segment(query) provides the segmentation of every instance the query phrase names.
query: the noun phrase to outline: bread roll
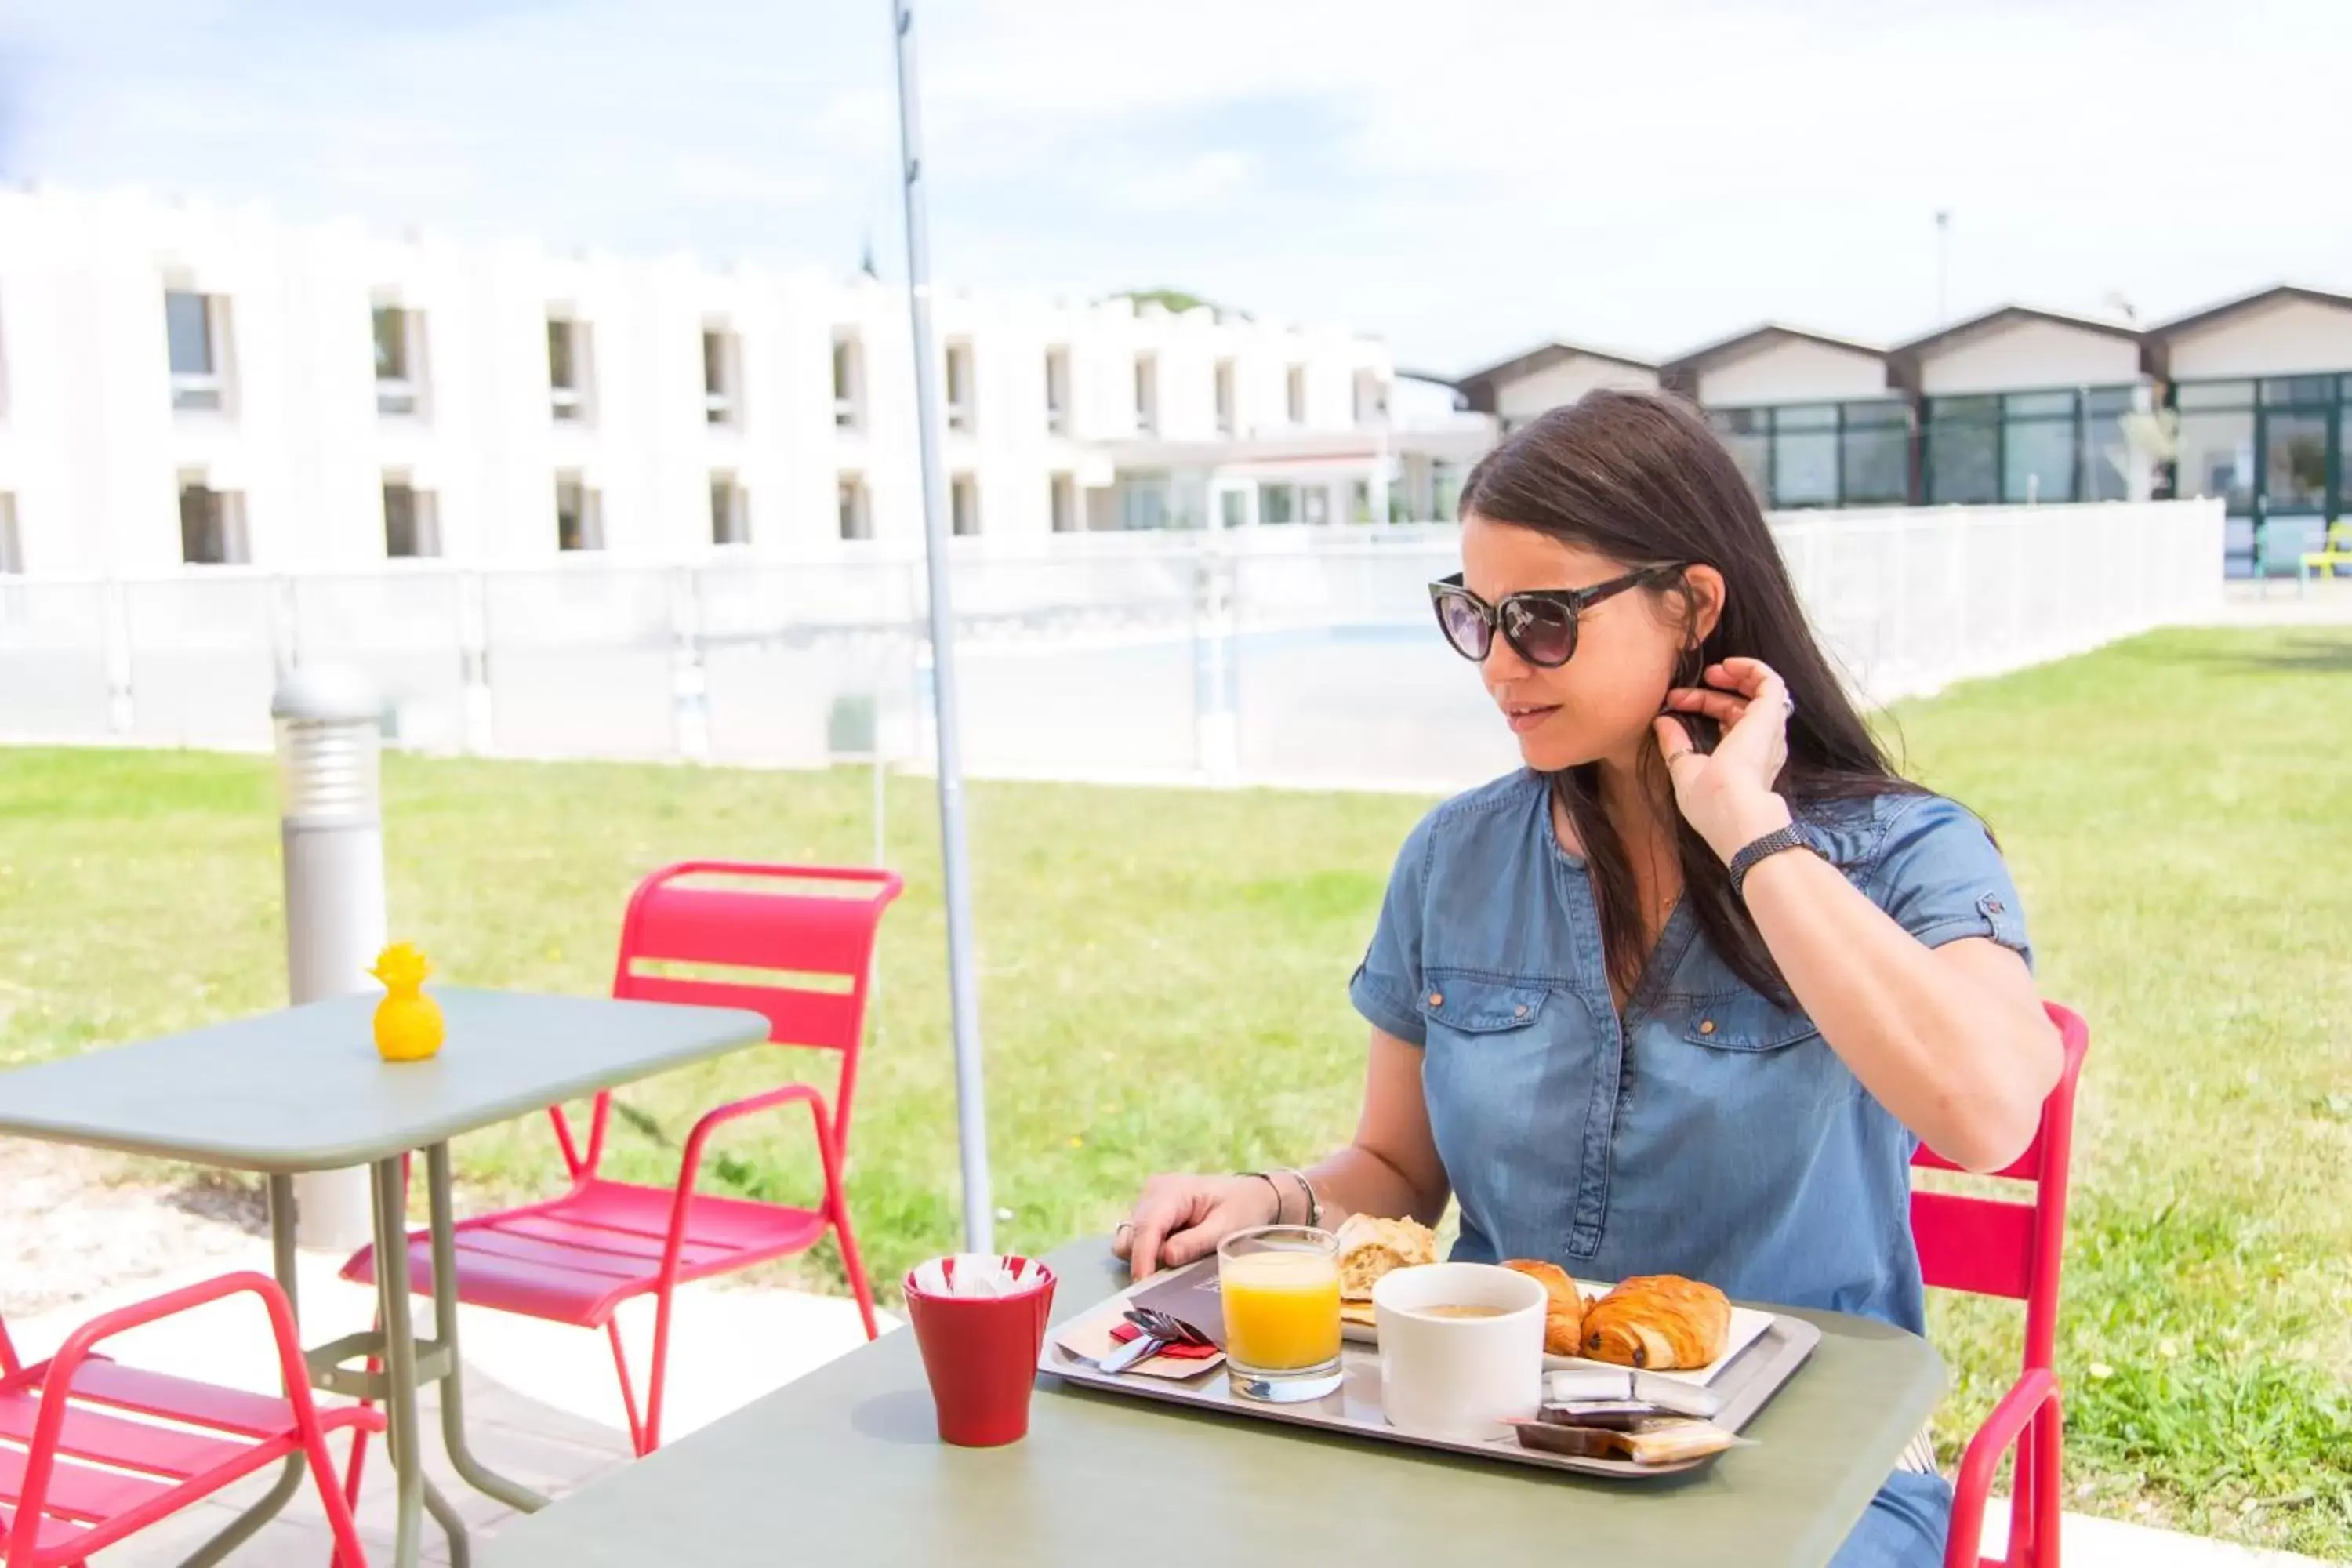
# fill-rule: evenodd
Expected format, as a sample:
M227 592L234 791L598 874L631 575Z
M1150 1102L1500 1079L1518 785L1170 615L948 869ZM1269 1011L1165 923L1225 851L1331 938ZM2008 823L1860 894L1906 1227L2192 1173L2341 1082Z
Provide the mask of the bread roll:
M1435 1236L1432 1230L1411 1219L1390 1219L1359 1214L1350 1216L1337 1232L1342 1299L1369 1300L1374 1282L1394 1268L1435 1262Z
M1687 1370L1708 1366L1723 1353L1728 1336L1731 1307L1722 1291L1712 1286L1674 1275L1627 1278L1595 1303L1584 1316L1582 1330L1583 1354L1594 1360L1653 1370Z
M1506 1260L1501 1266L1534 1279L1545 1288L1549 1300L1546 1317L1545 1351L1549 1355L1579 1356L1585 1310L1581 1295L1572 1279L1560 1267L1546 1261L1528 1259Z

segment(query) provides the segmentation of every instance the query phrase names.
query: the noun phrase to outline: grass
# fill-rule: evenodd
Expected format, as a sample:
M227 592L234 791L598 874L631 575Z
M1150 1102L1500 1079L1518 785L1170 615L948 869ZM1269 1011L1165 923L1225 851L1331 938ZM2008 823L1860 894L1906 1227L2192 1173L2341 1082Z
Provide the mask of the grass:
M1986 814L2019 872L2048 991L2092 1019L2066 1283L2070 1506L2336 1557L2352 1554L2352 739L2344 709L2352 634L2302 631L2168 633L1902 708L1892 717L1913 773ZM971 789L995 1181L1006 1245L1037 1249L1109 1225L1143 1175L1163 1167L1228 1169L1307 1157L1347 1134L1358 1099L1362 1029L1343 999L1397 844L1426 803L1387 797L982 785ZM29 1060L267 1007L284 996L272 778L264 760L181 753L22 751L0 760L0 1063ZM868 777L392 758L386 765L394 924L458 981L583 992L604 988L621 902L646 868L695 853L862 861L873 843ZM887 923L875 1034L855 1112L852 1200L877 1279L955 1237L958 1205L940 901L928 783L891 784L889 855L910 886ZM614 1149L622 1168L659 1180L696 1110L772 1079L781 1063L754 1054L642 1087ZM1941 1427L1949 1455L2015 1370L2016 1312L1997 1304L1938 1300L1933 1330L1960 1382ZM739 1129L714 1174L736 1190L786 1198L813 1191L815 1163L787 1122ZM555 1169L542 1123L467 1139L460 1167L476 1199L540 1189ZM822 1250L802 1270L821 1282L838 1266Z

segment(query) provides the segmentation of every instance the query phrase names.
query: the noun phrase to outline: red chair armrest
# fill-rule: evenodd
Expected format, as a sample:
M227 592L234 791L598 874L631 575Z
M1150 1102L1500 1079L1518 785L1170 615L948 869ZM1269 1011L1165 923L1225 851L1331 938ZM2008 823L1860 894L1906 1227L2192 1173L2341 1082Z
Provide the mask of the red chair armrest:
M262 1301L278 1347L286 1395L299 1428L312 1428L316 1420L309 1380L291 1308L278 1282L256 1272L244 1271L222 1276L101 1314L79 1326L38 1372L44 1386L20 1492L20 1508L26 1515L38 1516L78 1373L101 1342L132 1329L152 1324L236 1295L251 1293Z
M1996 1406L1965 1448L1955 1482L1955 1499L1946 1556L1947 1565L1964 1563L1972 1568L1979 1563L1984 1514L1994 1474L2003 1455L2014 1446L2043 1405L2056 1398L2060 1388L2054 1373L2043 1367L2027 1370Z
M691 1130L684 1150L663 1261L664 1278L674 1277L683 1243L704 1150L710 1136L724 1125L784 1105L807 1105L830 1191L836 1178L837 1159L824 1097L813 1086L795 1083L706 1112Z

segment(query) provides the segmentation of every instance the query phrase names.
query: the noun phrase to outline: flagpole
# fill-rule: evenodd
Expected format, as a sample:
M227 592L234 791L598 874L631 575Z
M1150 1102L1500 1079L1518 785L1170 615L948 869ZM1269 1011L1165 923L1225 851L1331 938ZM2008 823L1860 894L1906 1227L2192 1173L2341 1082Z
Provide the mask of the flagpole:
M977 984L972 963L972 933L946 525L946 498L939 449L940 404L931 315L927 224L919 120L912 0L893 0L909 301L913 343L936 728L938 783L953 1047L956 1074L965 1246L972 1252L994 1252Z

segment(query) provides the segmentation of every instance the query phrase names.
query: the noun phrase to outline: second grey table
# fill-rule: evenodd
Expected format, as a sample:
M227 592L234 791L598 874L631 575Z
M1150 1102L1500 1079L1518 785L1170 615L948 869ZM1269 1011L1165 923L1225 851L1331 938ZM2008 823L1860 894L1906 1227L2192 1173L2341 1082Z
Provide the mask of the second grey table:
M390 1455L399 1478L395 1568L417 1562L422 1511L428 1508L448 1534L454 1568L466 1564L468 1541L458 1513L424 1478L415 1406L418 1384L442 1380L442 1431L453 1467L471 1485L527 1511L545 1500L482 1467L466 1442L457 1338L449 1138L766 1040L768 1020L748 1011L436 987L448 1026L442 1052L424 1063L385 1063L373 1049L373 996L354 995L0 1073L0 1132L267 1174L278 1280L295 1298L293 1174L367 1164L371 1169L377 1256L406 1255L404 1155L425 1152L434 1256L435 1337L415 1340L404 1270L379 1269L380 1330L315 1348L308 1354L315 1383L337 1392L380 1400L386 1410ZM190 1562L216 1563L285 1506L300 1484L302 1460L293 1458L271 1492Z

